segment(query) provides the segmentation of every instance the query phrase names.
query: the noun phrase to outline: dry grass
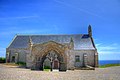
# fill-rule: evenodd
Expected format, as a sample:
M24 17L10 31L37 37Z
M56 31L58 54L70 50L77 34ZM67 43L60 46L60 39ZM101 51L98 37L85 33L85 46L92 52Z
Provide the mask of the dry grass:
M20 66L18 64L12 63L4 63L4 65L13 66Z

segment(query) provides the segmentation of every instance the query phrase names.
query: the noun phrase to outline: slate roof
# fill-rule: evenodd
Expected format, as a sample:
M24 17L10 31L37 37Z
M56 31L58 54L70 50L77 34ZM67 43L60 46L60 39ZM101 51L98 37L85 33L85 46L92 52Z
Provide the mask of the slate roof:
M34 45L35 44L39 44L50 41L54 41L59 43L63 43L61 44L65 43L69 43L71 39L72 38L74 42L74 48L75 50L79 50L86 49L84 50L89 49L95 49L91 40L91 39L88 34L77 34L73 35L16 35L16 36L8 47L9 48L27 48L28 46L29 40L31 36L31 39Z

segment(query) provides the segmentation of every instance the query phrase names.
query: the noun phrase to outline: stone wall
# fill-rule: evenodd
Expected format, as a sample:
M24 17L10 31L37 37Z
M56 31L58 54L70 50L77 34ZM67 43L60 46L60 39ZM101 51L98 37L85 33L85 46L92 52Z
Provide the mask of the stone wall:
M94 66L95 64L94 60L95 58L95 50L71 50L69 54L70 54L70 57L68 65L69 67L67 68L72 68L73 66L76 67L74 66L81 67L83 66L83 54L86 53L87 55L87 64L91 66ZM77 54L80 58L80 62L75 62L75 57Z
M74 64L75 60L74 57L75 59L75 54L73 50L69 50L67 54L67 69L74 69Z
M15 58L15 62L26 62L26 54L28 54L30 52L26 49L7 49L7 53L6 51L7 54L9 51L10 61L11 63L12 61L12 57L15 56L16 60ZM18 54L18 56L15 55ZM16 57L17 57L17 58L16 59Z
M93 50L77 50L71 49L71 50L68 48L66 48L65 51L63 51L64 49L60 52L60 54L65 55L67 56L65 58L65 56L63 57L67 60L66 65L67 63L67 69L74 69L75 67L79 67L79 68L83 66L83 54L86 53L87 55L87 64L94 67L95 65L95 59L96 61L95 56L95 52L97 51ZM7 50L6 54L8 52L10 53L9 57L10 55L10 62L12 62L12 56L15 56L16 53L18 53L18 57L17 62L26 62L26 66L29 68L31 68L33 64L33 61L35 57L33 56L34 54L37 55L39 54L39 57L41 54L41 56L44 54L40 53L40 49L41 49L40 45L38 45L37 48L32 49L35 50L31 52L33 53L31 56L30 51L29 49L18 48L20 49L7 49L6 52ZM52 50L59 48L58 50L63 48L59 47L62 46L55 43L48 43L50 44L44 44L48 46L49 46L47 49L45 45L45 49L46 48L44 51L49 51L49 48L54 49ZM78 55L80 58L80 62L76 62L75 60L75 56ZM50 46L54 44L56 47L51 48ZM36 52L37 51L39 52Z

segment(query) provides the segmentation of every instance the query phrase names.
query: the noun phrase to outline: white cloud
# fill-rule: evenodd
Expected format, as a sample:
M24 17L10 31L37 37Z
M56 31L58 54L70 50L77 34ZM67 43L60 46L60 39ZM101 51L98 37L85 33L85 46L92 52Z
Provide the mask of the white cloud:
M99 15L88 10L77 7L74 5L72 5L63 1L57 0L52 0L55 1L57 3L61 4L66 6L80 11L81 12L86 13L90 15L95 16L100 18L104 18L103 17Z
M0 36L9 36L9 35L15 35L15 34L48 34L48 33L57 33L58 32L58 26L54 24L53 25L47 25L47 27L49 27L49 28L44 28L44 27L42 27L38 29L24 29L19 27L15 27L14 25L13 27L9 27L1 31L1 33ZM49 27L50 26L50 27Z
M34 29L30 30L22 30L16 29L14 30L15 29L11 30L1 32L0 36L1 35L2 36L6 36L16 34L36 34L41 33L50 32L52 30L48 29L39 29L41 30L36 29L32 30Z
M102 44L100 43L95 45L97 46L96 47Z
M120 54L120 51L116 52L114 51L99 51L100 54Z
M107 46L102 46L97 48L100 50L112 50L119 49L117 47Z
M100 54L120 54L120 52L119 47L117 43L114 43L110 45L104 45L101 43L97 44L96 45L97 49Z
M0 57L5 57L6 49L7 48L1 48L0 46Z
M1 48L0 46L0 51L4 51L5 49L6 48Z
M23 16L11 17L6 17L0 18L0 20L9 19L23 19L32 18L36 18L40 16L37 15L34 15L30 16Z
M117 43L113 43L114 47L115 46L119 45Z

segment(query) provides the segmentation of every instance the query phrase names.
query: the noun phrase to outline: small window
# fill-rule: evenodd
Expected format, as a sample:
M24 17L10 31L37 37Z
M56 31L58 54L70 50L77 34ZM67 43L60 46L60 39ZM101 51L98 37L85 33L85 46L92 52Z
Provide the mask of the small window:
M15 56L12 56L12 62L15 62Z
M80 57L81 56L77 55L75 57L75 62L80 62Z
M88 37L90 36L86 34L82 36L82 39L90 38Z
M10 61L10 56L9 52L7 52L6 57L6 62L10 62L9 59Z

